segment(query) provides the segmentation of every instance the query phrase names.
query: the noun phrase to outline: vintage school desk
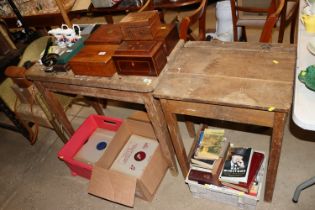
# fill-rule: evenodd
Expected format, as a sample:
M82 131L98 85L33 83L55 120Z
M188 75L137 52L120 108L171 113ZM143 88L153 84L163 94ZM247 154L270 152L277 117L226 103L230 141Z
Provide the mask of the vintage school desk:
M177 169L175 161L175 155L165 121L159 100L153 98L152 93L158 82L160 77L128 76L121 76L116 74L112 77L98 77L74 75L72 71L53 73L47 73L42 70L40 64L36 64L27 70L26 77L33 81L43 96L51 112L64 129L69 138L74 132L74 130L63 109L53 92L57 92L104 98L133 103L144 104L156 134L161 146L162 151L170 166L171 171L173 175L177 175Z
M274 189L281 150L284 126L292 104L293 83L296 55L296 46L280 44L243 43L200 42L187 42L184 46L176 48L177 53L168 66L154 92L154 96L160 99L163 110L177 158L184 177L190 168L186 152L179 131L176 114L195 116L270 127L273 129L269 154L269 160L266 178L265 201L271 201Z

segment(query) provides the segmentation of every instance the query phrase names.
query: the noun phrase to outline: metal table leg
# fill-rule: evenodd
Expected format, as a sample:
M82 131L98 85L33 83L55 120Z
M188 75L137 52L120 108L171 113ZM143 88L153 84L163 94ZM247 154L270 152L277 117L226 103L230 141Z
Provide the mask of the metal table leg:
M315 184L315 177L313 177L305 181L299 185L297 187L294 193L294 195L292 199L293 202L296 203L297 203L300 195L301 191Z

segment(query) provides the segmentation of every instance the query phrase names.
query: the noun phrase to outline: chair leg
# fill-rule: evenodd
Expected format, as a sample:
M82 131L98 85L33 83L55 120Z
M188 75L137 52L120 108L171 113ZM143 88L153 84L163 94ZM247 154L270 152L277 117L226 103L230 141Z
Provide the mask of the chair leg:
M278 42L278 43L282 43L283 42L285 27L285 23L282 24L281 22L279 29Z
M295 31L297 19L298 11L298 6L294 12L291 23L290 34L290 43L292 44L294 43L294 39L296 31Z
M113 24L114 23L112 15L105 15L104 17L107 23L109 24Z
M247 42L247 38L245 26L241 26L242 30L242 35L241 33L240 41L242 41Z
M238 27L233 25L233 36L234 42L240 41L238 39Z
M280 20L279 32L278 37L278 43L282 43L283 42L285 27L286 29L287 24L286 22L290 20L286 20L286 14L287 6L286 2L283 10L281 13L279 18Z
M34 141L32 141L34 134L32 130L25 121L22 120L18 118L14 112L9 109L9 108L1 98L0 99L0 112L3 112L14 125L14 126L9 125L6 127L5 128L16 131L22 134L25 138L29 140L31 144L34 144Z

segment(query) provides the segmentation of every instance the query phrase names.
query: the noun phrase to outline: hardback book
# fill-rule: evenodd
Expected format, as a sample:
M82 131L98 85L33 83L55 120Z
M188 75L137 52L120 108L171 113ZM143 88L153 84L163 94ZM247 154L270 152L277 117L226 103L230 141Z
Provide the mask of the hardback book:
M197 167L199 167L207 169L212 169L216 160L212 160L202 159L191 158L191 164Z
M253 191L255 180L258 173L264 160L264 154L259 152L257 152L255 151L251 160L251 164L250 165L248 178L247 182L240 182L239 184L235 184L227 182L222 182L223 185L226 186L239 190L246 193L250 193L251 189Z
M220 175L220 181L224 182L228 182L237 184L241 182L246 183L247 183L249 173L249 169L253 153L253 149L251 148L237 147L230 147L230 148L226 157L223 168Z
M210 184L218 186L222 186L218 178L218 175L207 172L195 170L191 169L189 172L188 177L189 180L198 182L198 184L202 184L202 185L206 184Z
M113 163L110 169L124 173L139 178L141 177L146 167L150 161L154 153L158 147L158 143L156 140L148 138L133 134L130 137L128 141L119 154Z
M199 140L198 145L194 154L193 158L198 159L206 159L215 160L219 158L222 146L222 142L224 141L224 130L220 129L207 129L207 128L202 132L201 131L200 136Z
M226 141L225 141L221 150L220 156L215 162L212 170L212 174L215 174L219 176L222 170L226 157L230 147L230 142Z
M191 169L199 171L207 172L212 173L212 169L204 168L201 167L193 164L190 164L190 169Z

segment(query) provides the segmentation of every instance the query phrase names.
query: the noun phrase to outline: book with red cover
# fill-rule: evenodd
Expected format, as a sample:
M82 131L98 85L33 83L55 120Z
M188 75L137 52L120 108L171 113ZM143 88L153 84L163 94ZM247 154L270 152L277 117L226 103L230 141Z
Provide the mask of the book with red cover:
M263 162L264 158L264 154L259 152L254 151L249 171L248 179L246 183L242 182L241 182L238 184L231 183L227 182L222 182L221 180L222 185L224 185L238 190L242 191L248 194L254 182L258 172Z
M189 180L196 181L200 184L210 184L218 186L222 186L218 178L218 174L212 174L208 172L200 171L192 169L189 171L188 178Z

